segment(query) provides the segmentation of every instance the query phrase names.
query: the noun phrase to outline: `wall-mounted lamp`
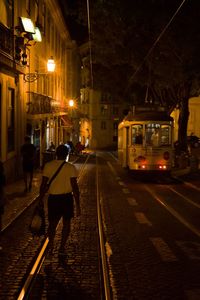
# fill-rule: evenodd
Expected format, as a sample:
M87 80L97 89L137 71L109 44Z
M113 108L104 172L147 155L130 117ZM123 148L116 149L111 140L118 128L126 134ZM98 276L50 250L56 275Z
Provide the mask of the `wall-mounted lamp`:
M31 19L23 17L19 17L19 26L17 26L15 27L23 38L27 38L30 42L30 40L34 40L36 42L40 42L42 41L42 37L40 29L36 26L35 28L34 24Z
M35 27L35 33L33 34L32 35L34 41L37 42L41 42L42 40L42 36L39 28L37 27Z
M55 63L52 55L48 60L47 63L47 68L48 72L54 72L55 70Z
M47 71L49 72L44 73L40 73L37 71L34 73L30 73L24 74L24 81L27 82L33 82L37 80L38 80L39 77L48 75L48 73L51 73L55 71L55 63L53 57L51 56L49 60L48 58L47 65Z
M69 106L72 107L74 106L74 101L75 100L71 99L69 101Z
M20 24L22 32L30 33L35 34L35 27L31 19L23 17L19 17Z

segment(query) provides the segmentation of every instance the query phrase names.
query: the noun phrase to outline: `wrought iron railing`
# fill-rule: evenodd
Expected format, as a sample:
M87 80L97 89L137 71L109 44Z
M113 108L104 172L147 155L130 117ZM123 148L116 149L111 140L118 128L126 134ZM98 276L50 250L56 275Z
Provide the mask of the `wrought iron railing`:
M12 31L8 28L4 26L4 25L0 23L0 49L1 53L2 53L6 56L10 58L13 58L14 44L14 37Z
M34 92L29 92L29 99L27 105L27 113L30 114L47 114L63 112L67 112L67 108L64 107L60 105L58 101L56 101L50 97L45 95L36 93Z

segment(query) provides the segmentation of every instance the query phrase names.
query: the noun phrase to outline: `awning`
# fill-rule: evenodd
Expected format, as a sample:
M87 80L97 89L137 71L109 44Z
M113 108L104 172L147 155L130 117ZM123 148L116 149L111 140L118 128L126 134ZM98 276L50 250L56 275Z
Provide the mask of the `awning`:
M67 115L63 115L62 117L61 115L61 126L67 128L73 128L73 123L72 122Z

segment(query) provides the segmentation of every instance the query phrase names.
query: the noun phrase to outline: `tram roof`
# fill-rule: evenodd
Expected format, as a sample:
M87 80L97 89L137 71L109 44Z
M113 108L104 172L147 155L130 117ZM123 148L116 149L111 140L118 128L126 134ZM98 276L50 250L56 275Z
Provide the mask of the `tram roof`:
M159 111L147 111L143 112L138 112L135 114L131 113L131 112L126 116L125 117L123 121L157 121L173 121L173 118L166 113L167 112Z

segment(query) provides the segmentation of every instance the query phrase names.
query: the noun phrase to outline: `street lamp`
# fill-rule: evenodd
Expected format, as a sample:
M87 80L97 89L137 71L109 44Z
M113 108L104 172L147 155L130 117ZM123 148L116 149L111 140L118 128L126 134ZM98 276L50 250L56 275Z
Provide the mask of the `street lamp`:
M55 70L55 63L52 55L48 60L47 63L47 68L48 72L54 72Z
M35 73L30 73L24 74L24 81L27 82L33 82L37 80L38 80L39 77L47 75L49 73L53 73L55 70L55 65L56 67L54 60L52 56L48 59L47 64L47 71L49 72L44 73L40 73L37 71L33 72Z
M70 107L74 107L74 100L72 99L69 100L69 105Z

